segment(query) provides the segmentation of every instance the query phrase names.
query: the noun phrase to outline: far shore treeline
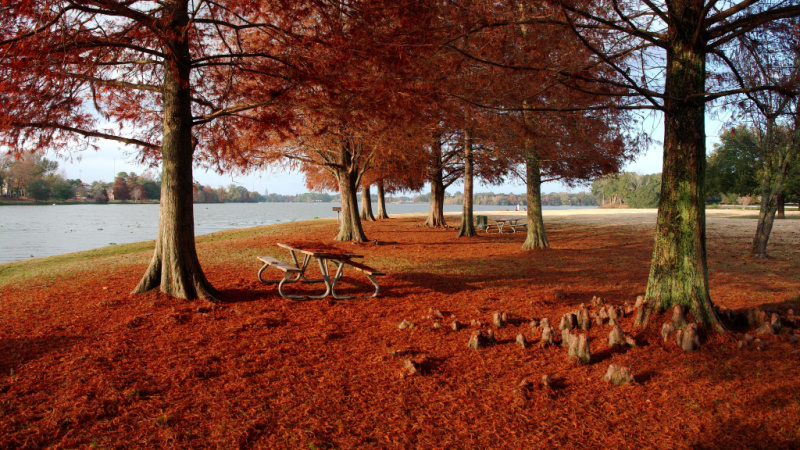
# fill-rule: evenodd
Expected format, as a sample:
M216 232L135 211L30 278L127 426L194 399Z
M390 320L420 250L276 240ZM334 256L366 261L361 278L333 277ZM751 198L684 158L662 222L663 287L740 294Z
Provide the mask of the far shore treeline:
M24 201L42 202L46 201L107 203L112 202L131 202L135 203L156 202L160 201L161 178L148 171L141 174L119 172L113 182L95 181L89 184L79 179L68 179L58 171L58 162L49 160L38 155L29 155L18 160L8 157L0 158L0 193L3 201L17 203ZM195 182L193 186L194 203L245 203L268 202L340 202L340 194L308 193L285 195L272 193L264 195L235 184L215 188ZM542 204L546 206L597 206L598 202L596 197L586 192L572 193L561 192L542 195ZM474 205L514 205L527 206L526 194L484 192L474 194ZM387 196L387 203L430 203L431 194L402 195ZM445 193L444 204L462 204L464 194L460 192Z
M58 162L49 160L38 155L29 155L18 160L6 156L0 159L0 202L18 204L25 202L57 201L75 203L95 202L100 203L117 202L150 203L160 201L161 177L148 171L141 174L119 172L113 182L95 181L89 184L79 179L67 179L58 168ZM569 193L565 192L541 194L542 206L585 206L641 208L658 208L661 189L661 173L641 175L630 171L616 175L602 177L593 181L588 192ZM748 205L758 202L759 184L754 169L726 166L724 160L742 161L731 156L726 160L725 146L718 146L712 154L707 172L706 204ZM232 183L227 186L210 187L196 182L192 185L194 203L228 203L295 202L323 203L340 202L339 193L261 194ZM475 205L519 206L527 207L526 194L484 192L473 195ZM796 202L800 197L800 175L793 173L788 179L780 207L781 212L785 201ZM431 203L431 194L412 193L405 195L386 195L386 203ZM459 205L463 204L463 192L444 193L444 205ZM730 173L752 174L748 177L731 177Z

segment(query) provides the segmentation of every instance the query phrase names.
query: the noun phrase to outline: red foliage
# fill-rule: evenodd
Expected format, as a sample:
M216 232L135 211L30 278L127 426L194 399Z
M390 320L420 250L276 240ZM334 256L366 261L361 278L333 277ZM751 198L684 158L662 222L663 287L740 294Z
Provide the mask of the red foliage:
M0 343L0 448L148 447L347 448L373 447L440 448L637 447L660 448L760 446L785 449L798 446L800 374L791 330L740 350L735 343L745 329L734 328L729 336L706 336L702 349L689 354L659 340L657 326L645 332L634 330L630 314L621 321L624 331L636 338L638 348L608 349L608 327L593 327L589 333L594 363L584 366L567 361L564 348L516 348L513 338L522 331L529 336L528 319L548 317L551 323L597 294L616 306L633 299L645 286L653 237L652 220L621 226L553 218L550 233L551 250L533 255L519 250L524 234L493 234L460 241L449 231L416 227L418 219L396 219L364 224L376 244L331 243L329 247L365 254L365 263L389 272L381 281L381 297L364 299L372 290L362 277L347 272L337 291L359 297L341 301L292 301L278 297L275 286L257 282L255 254L269 254L289 260L277 242L316 245L336 233L335 221L317 221L265 228L263 235L244 239L233 236L202 238L197 248L210 280L222 290L224 301L214 306L170 298L154 291L134 297L127 294L148 258L147 251L97 261L89 272L58 273L1 288ZM760 262L745 257L750 231L730 235L728 223L708 229L712 297L732 310L757 306L783 312L799 287L800 254L792 239L775 239L774 261ZM455 333L447 327L452 315L464 324L480 319L488 329L494 311L509 312L509 326L495 330L498 343L478 352L466 347L473 325ZM610 362L630 367L637 384L617 387L601 380ZM552 380L550 388L518 388L523 378L538 380L546 373ZM429 307L443 311L445 329L435 330ZM419 374L409 376L403 361L409 358L420 366ZM396 328L404 318L418 325L409 331Z
M123 177L116 177L113 187L113 192L115 200L125 201L131 199L131 195L129 187L126 181Z

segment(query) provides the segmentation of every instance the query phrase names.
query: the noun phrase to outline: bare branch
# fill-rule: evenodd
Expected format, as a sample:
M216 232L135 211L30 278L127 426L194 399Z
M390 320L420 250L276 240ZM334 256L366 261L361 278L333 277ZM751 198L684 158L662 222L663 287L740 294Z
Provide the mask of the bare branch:
M13 122L12 125L19 128L55 129L75 133L86 137L103 139L120 142L130 145L134 145L160 151L161 146L136 139L123 137L115 135L92 130L87 130L56 123L34 122L27 123L17 122Z
M111 86L129 89L161 93L161 88L162 87L138 83L133 83L115 80L108 80L87 75L67 72L66 75L75 78L107 86Z
M745 34L762 25L775 20L800 16L800 5L787 6L789 7L778 8L762 12L741 17L736 20L709 29L707 34L710 41L716 38L720 38L707 46L709 49L718 48L736 38Z
M589 13L578 8L572 7L561 2L561 6L563 10L571 12L591 21L601 24L609 29L614 30L628 34L650 42L655 45L664 48L667 44L665 38L662 34L648 31L635 27L624 27L617 24L617 23ZM579 28L594 28L590 25L576 25L572 19L565 13L567 20L564 24L574 29Z

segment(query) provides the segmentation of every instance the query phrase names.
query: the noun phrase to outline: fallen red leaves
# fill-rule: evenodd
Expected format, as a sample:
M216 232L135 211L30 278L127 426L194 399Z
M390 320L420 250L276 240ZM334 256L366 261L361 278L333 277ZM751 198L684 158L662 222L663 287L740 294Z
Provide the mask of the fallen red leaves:
M289 262L289 254L274 243L327 241L335 234L335 222L319 223L294 236L288 228L272 229L259 238L214 240L197 245L208 279L223 292L223 301L216 306L175 300L157 293L129 296L145 266L135 265L114 274L99 266L92 274L64 274L62 280L46 285L5 286L0 292L0 447L247 447L318 448L403 447L438 448L629 447L795 447L800 444L800 345L789 340L790 332L764 338L760 346L737 347L743 328L723 336L706 336L702 350L688 354L659 340L660 325L644 331L634 329L630 314L621 321L625 332L636 339L638 348L607 348L608 327L593 327L589 333L593 362L585 366L567 360L565 348L515 347L515 336L522 331L534 342L527 321L546 316L555 327L562 315L597 295L616 305L634 301L645 285L653 233L650 226L592 226L556 221L549 223L551 251L521 252L522 233L458 239L453 231L415 227L416 219L394 219L365 224L367 235L379 244L330 243L325 246L365 255L364 263L386 271L379 299L364 298L374 291L361 276L341 280L336 292L360 296L344 301L281 299L274 286L257 282L255 254L270 253ZM800 286L796 241L791 239L776 243L777 260L765 262L730 258L727 252L746 251L747 236L715 233L709 241L712 297L732 309L763 305L766 310L784 311ZM498 343L478 352L466 348L474 319L490 330L494 310L508 312L509 326L494 331ZM610 363L629 367L637 383L618 387L602 380ZM429 308L441 310L443 328L437 329ZM467 326L456 333L449 328L452 315ZM414 329L396 329L404 318L415 324ZM545 374L550 376L549 388L536 384Z

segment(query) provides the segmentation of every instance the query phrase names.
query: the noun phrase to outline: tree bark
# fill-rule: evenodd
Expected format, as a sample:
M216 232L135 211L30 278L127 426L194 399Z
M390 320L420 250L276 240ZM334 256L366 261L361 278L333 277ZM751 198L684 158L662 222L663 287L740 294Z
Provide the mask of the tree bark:
M692 0L668 1L669 11L667 62L665 89L665 125L662 188L651 267L646 291L647 311L642 324L646 326L648 316L654 309L662 312L678 304L684 304L698 322L712 324L719 330L723 329L714 312L708 286L704 192L705 152L704 108L705 68L705 41L694 36L696 24L702 23L703 3Z
M785 193L783 192L782 191L778 197L777 204L777 213L776 218L781 219L785 219Z
M341 142L340 149L338 167L336 171L341 199L341 216L339 232L335 239L337 241L348 241L365 242L367 239L364 233L360 219L357 198L357 189L359 177L358 169L352 159L352 153L347 147L352 144L348 142Z
M165 14L171 15L169 27L173 34L165 46L164 80L162 90L163 113L162 168L162 181L160 205L159 230L154 253L148 268L132 293L141 293L160 286L161 292L174 297L189 299L199 298L213 300L219 294L206 279L196 254L193 212L193 189L192 164L193 160L191 103L190 94L190 56L187 32L189 19L187 1L166 2Z
M528 142L525 154L526 164L526 175L527 197L528 208L527 209L527 235L522 247L523 250L540 249L545 249L550 247L547 239L543 221L541 191L541 173L540 158L538 153L532 142ZM523 101L523 118L527 127L532 130L535 125L531 113L527 111L528 101Z
M376 183L377 187L378 205L378 219L388 219L389 217L386 210L385 197L384 183L382 179Z
M759 217L751 251L752 256L759 259L768 259L767 246L779 204L779 198L782 194L787 170L787 160L785 152L779 150L774 143L774 133L775 121L773 117L767 117L767 127L763 151L765 158L761 184L761 199L759 213Z
M445 227L447 226L443 210L445 192L441 145L439 139L435 139L434 143L432 144L431 165L432 166L429 170L429 179L431 186L431 194L429 216L424 224L429 227Z
M372 210L370 190L370 186L362 186L361 195L361 208L360 219L370 221L376 221L375 217Z
M464 154L465 158L464 183L464 190L462 212L461 226L457 237L470 237L478 235L474 225L473 212L473 180L474 176L473 163L472 133L468 130L464 130Z
M527 236L522 248L524 250L541 249L545 249L550 247L547 239L543 221L541 191L541 178L539 156L532 147L526 153L526 165L527 199L528 206L527 215Z
M431 185L431 195L429 213L425 225L431 227L446 227L447 225L443 211L445 190L443 182L441 170L439 170L438 175L434 173L434 176L430 183Z

